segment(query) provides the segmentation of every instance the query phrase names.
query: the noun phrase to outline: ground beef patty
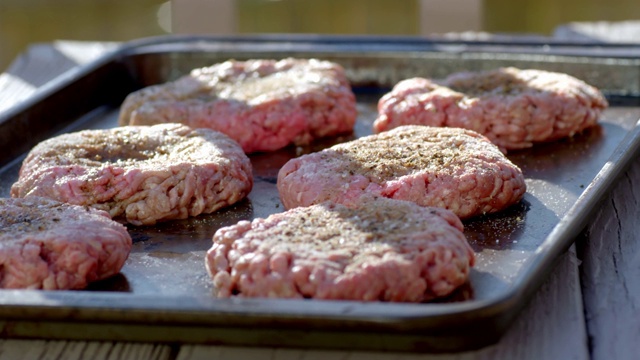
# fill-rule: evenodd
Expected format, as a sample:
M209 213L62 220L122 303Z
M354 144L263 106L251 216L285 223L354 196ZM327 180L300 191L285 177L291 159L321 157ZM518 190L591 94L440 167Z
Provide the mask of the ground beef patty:
M190 74L170 83L148 87L128 95L122 106L119 121L121 125L146 125L170 122L183 123L195 128L210 128L224 133L240 143L245 152L269 151L278 149L293 143L299 145L308 144L312 139L331 136L352 131L357 115L355 98L341 66L328 61L295 59L267 60L229 61L208 67L193 70Z
M378 104L379 115L374 124L374 131L379 132L410 124L449 127L460 127L473 130L485 135L502 149L519 149L531 147L535 143L551 141L570 136L596 124L601 112L609 105L603 95L595 88L569 75L538 70L521 70L514 68L502 68L497 70L475 73L457 73L439 82L421 78L406 79L397 84L392 91L381 98Z
M109 277L119 272L130 252L132 244L131 238L124 226L112 220L106 212L90 208L61 203L47 198L32 197L25 199L12 199L0 198L0 288L24 288L54 290L59 289L80 289L86 287L88 283Z
M368 198L347 207L339 204L328 203L294 209L250 222L242 221L235 225L219 229L213 237L213 245L206 255L206 265L219 296L267 297L399 301L418 302L449 294L467 280L470 268L474 263L474 255L463 233L462 223L453 213L441 208L420 207L410 202L379 198Z
M206 129L194 129L178 124L163 124L154 126L128 126L105 130L87 130L51 138L34 147L22 164L18 181L11 187L11 195L15 197L42 196L77 205L87 205L107 211L114 217L123 217L130 223L136 225L150 225L162 220L181 219L205 213L209 213L243 199L251 191L253 180L250 161L238 144L222 133Z
M523 175L519 168L507 159L496 146L483 136L473 131L457 128L442 128L423 126L405 126L337 145L319 152L309 154L290 160L279 171L277 185L282 203L287 208L316 204L326 201L347 204L366 194L411 201L424 206L435 206L449 209L462 218L466 218L503 209L519 201L525 192L526 187Z

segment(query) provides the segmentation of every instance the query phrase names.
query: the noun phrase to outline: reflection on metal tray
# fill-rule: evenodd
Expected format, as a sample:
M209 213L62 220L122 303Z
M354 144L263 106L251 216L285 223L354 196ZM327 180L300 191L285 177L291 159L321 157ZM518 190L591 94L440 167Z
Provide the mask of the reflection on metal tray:
M147 227L128 227L134 239L134 248L120 275L91 285L86 291L52 291L0 290L0 316L13 324L5 335L18 337L33 334L50 338L64 338L183 342L421 351L449 351L475 348L495 342L551 270L556 258L571 245L596 205L637 151L640 140L637 124L640 114L640 60L624 55L607 56L595 48L573 48L560 54L542 46L435 43L420 38L400 44L367 38L362 41L318 37L298 39L260 39L162 38L132 43L90 65L72 77L60 81L21 106L0 115L0 196L8 196L25 152L41 140L61 132L117 126L118 105L132 90L174 79L192 69L228 59L302 57L315 57L336 61L345 67L357 95L359 116L353 136L325 140L308 147L251 155L256 183L248 199L214 214ZM570 73L602 89L612 103L597 126L576 137L508 154L509 158L523 169L529 189L522 202L501 213L466 221L465 232L479 258L468 283L446 299L422 304L368 303L341 301L258 299L215 299L204 266L204 252L210 247L212 235L218 227L283 211L275 185L278 169L292 157L370 133L378 97L399 80L412 76L442 77L454 71L488 69L500 66L545 69Z

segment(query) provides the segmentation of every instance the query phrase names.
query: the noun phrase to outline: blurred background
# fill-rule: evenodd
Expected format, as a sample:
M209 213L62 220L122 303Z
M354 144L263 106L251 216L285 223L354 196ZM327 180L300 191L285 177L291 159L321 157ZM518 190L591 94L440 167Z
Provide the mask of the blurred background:
M176 33L208 34L289 33L406 35L425 35L458 32L475 32L532 34L550 36L558 26L572 22L617 21L640 19L640 1L635 0L352 0L76 0L0 0L0 71L6 69L12 60L30 44L60 40L126 41L137 38Z

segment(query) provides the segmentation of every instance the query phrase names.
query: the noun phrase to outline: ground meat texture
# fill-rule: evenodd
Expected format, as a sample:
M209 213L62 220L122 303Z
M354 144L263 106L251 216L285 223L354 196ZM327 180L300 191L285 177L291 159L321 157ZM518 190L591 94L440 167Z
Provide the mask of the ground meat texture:
M42 196L77 205L86 205L106 211L114 218L122 218L134 225L152 225L159 221L185 218L215 211L243 199L251 190L253 183L251 164L239 145L224 134L208 129L194 129L178 124L162 124L154 126L128 126L105 130L87 130L58 136L45 141L34 147L22 164L18 180L11 188L12 197Z
M337 299L371 301L420 302L447 295L466 282L469 272L475 261L474 254L462 232L463 228L459 218L446 209L422 207L410 202L380 198L368 198L349 207L338 204L326 203L288 211L219 229L213 237L213 245L207 254L205 262L218 296L223 297L234 295L253 297Z
M190 74L172 82L145 88L129 95L122 105L119 121L121 125L147 125L170 122L183 123L195 128L208 128L223 132L238 142L247 153L276 150L291 144L302 145L310 143L314 139L352 132L357 114L355 98L342 67L335 63L327 61L288 58L280 61L268 60L229 61L208 67L193 70Z
M448 127L460 127L473 130L486 136L504 150L528 148L538 143L551 141L570 136L596 124L601 113L609 105L599 90L574 77L564 74L539 70L522 70L510 67L491 71L474 73L470 72L453 74L442 81L435 81L423 78L413 78L399 82L392 90L380 99L378 105L379 115L374 124L374 132L380 132L408 124Z
M501 210L519 201L527 190L521 170L504 156L497 147L485 137L475 132L459 128L443 128L423 126L403 126L392 130L336 145L327 149L290 160L279 171L277 185L282 203L287 208L317 204L327 201L349 204L368 194L411 201L423 206L435 206L449 209L463 219Z
M62 289L82 289L91 282L107 278L119 272L131 251L132 240L124 226L110 219L108 213L88 207L65 204L47 198L32 197L25 199L0 198L0 288L22 288L51 290Z

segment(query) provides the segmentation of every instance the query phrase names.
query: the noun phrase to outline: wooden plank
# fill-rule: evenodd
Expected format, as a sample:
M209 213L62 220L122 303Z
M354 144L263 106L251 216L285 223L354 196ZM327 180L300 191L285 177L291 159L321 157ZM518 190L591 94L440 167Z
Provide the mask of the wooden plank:
M173 353L171 347L167 345L124 343L102 342L62 341L30 340L0 340L0 360L38 360L53 359L76 360L84 359L101 360L136 360L140 359L155 360L168 360L173 358Z
M579 253L582 258L581 274L589 337L593 360L624 359L640 359L640 280L640 235L638 231L638 221L640 217L640 189L635 188L640 177L640 158L633 163L629 170L619 181L610 198L605 201L585 234L585 238L579 242Z

